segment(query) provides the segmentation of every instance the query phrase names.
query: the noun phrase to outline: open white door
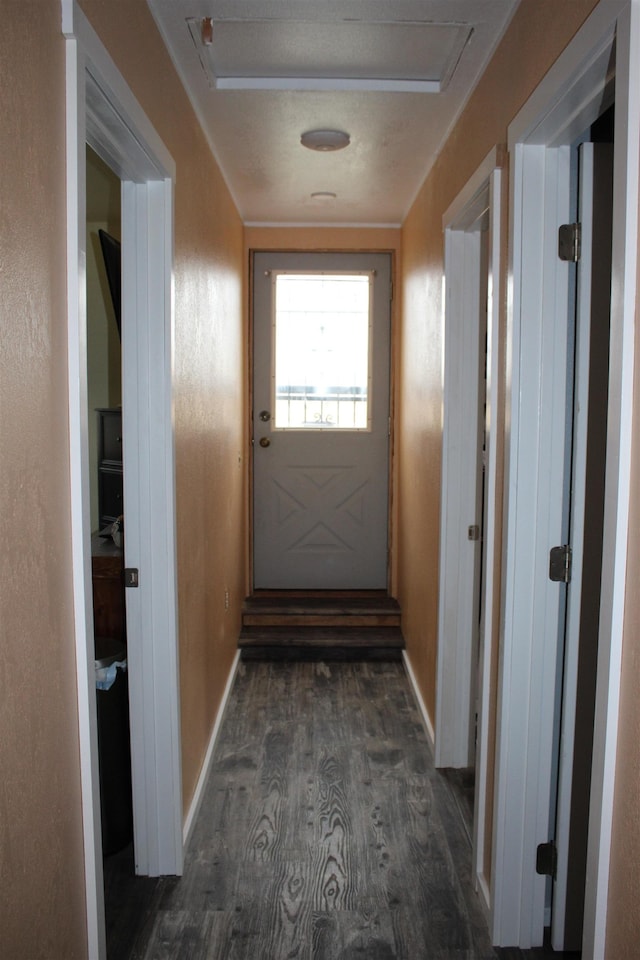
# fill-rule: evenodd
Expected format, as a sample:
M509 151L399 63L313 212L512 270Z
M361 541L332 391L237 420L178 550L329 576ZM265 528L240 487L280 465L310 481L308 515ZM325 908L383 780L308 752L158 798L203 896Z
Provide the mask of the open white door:
M640 52L640 8L636 2L600 2L509 127L513 219L507 345L508 383L506 473L508 488L504 566L504 589L494 824L492 922L494 944L535 947L543 943L547 882L536 873L536 850L553 832L556 767L554 752L557 698L558 627L562 616L556 584L549 584L549 547L563 542L559 492L565 483L564 457L567 404L565 343L568 294L557 256L557 228L570 220L568 151L613 100L615 75L615 133L612 220L612 267L605 488L598 650L583 936L583 958L604 957L615 771L630 490L630 464L637 273Z
M578 221L580 225L581 247L577 269L572 475L569 541L571 548L571 580L568 586L556 828L557 869L552 904L552 948L575 951L581 950L586 870L586 845L588 825L598 632L604 505L604 467L606 456L606 423L608 380L608 355L611 273L611 222L613 166L613 145L584 143L579 146Z

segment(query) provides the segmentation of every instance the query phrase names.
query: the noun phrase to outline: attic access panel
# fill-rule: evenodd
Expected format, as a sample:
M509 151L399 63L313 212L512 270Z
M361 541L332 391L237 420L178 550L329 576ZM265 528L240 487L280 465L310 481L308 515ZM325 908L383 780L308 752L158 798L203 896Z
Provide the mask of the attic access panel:
M209 22L194 18L187 21L193 39L210 84L218 89L379 90L438 93L445 89L473 32L470 24L456 23L393 22L326 22L294 20L222 20Z

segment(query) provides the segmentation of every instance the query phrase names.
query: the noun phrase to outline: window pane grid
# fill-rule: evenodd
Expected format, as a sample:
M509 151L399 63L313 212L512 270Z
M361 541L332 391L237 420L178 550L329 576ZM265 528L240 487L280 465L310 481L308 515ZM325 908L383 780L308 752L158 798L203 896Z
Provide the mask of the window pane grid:
M366 430L370 428L369 417L371 274L315 274L275 273L274 344L274 368L273 380L275 416L273 426L277 429L320 430Z

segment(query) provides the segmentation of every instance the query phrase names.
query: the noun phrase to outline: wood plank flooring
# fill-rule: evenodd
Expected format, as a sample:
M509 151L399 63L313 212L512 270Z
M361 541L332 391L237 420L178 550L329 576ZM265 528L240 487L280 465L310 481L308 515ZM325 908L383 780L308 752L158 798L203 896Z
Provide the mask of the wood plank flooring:
M434 770L430 749L401 663L242 662L221 728L205 795L186 857L184 877L156 879L127 877L127 852L109 860L106 871L108 954L112 960L283 960L472 960L508 956L492 949L482 912L470 882L470 843L447 779ZM519 950L508 957L525 957Z

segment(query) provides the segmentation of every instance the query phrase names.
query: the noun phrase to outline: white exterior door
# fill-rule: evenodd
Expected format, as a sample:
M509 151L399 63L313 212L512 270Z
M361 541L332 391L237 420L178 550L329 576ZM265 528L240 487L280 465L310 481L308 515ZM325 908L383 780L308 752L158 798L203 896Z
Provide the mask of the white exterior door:
M256 589L383 589L387 588L388 526L390 335L390 254L299 253L256 253L253 292L253 497L254 585Z

